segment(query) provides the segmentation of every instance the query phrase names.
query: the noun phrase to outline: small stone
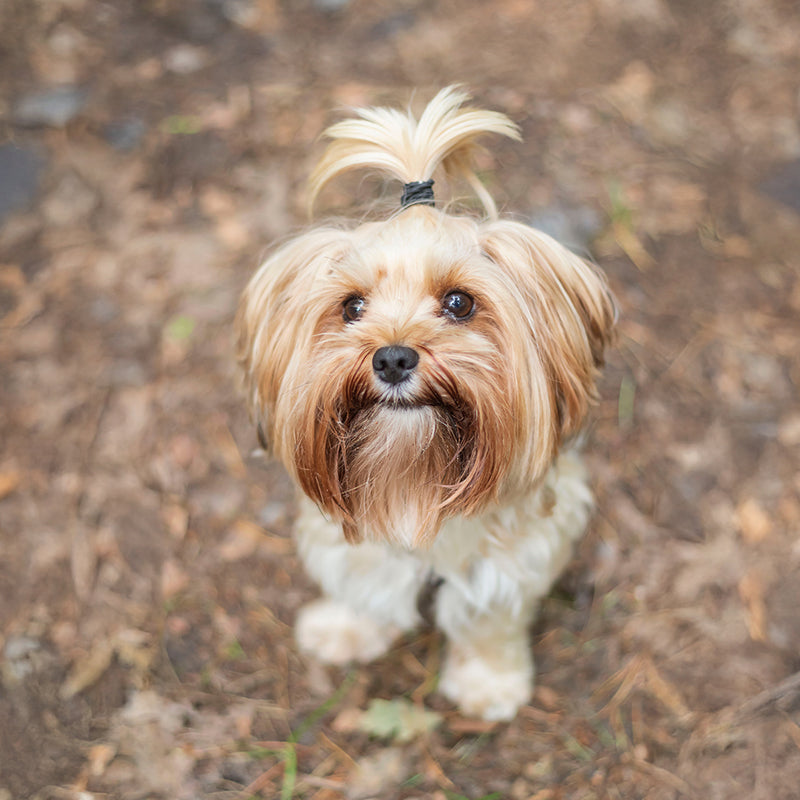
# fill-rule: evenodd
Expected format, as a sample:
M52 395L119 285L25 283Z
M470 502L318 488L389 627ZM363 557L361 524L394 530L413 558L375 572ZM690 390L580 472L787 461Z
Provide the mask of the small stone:
M188 75L196 72L206 65L208 58L206 51L198 47L186 44L182 44L174 47L169 50L164 54L163 61L165 68L169 71L181 75Z
M370 29L369 34L370 38L374 40L390 39L403 31L413 27L416 21L416 15L410 11L401 11L391 15L377 23Z
M4 656L9 661L19 661L26 658L32 653L40 649L41 645L38 640L25 636L10 636L6 642L4 650Z
M367 756L358 760L356 768L347 785L346 794L348 800L363 800L385 796L390 791L401 784L408 776L411 770L403 749L391 747L379 751L373 755Z
M551 236L563 245L581 255L586 255L593 240L598 236L602 229L602 220L600 214L594 209L586 206L572 207L561 205L552 205L534 212L530 220L532 226Z
M37 656L41 648L41 644L38 640L25 636L12 636L7 639L3 652L4 660L3 669L4 677L14 682L21 681L36 671Z
M795 210L800 212L800 158L785 165L777 172L760 184L759 189L765 195Z
M55 188L43 201L42 208L45 217L50 224L56 226L72 226L86 221L99 202L97 195L83 180L73 173L68 173L61 180Z
M104 130L104 136L107 142L115 149L121 151L129 151L135 148L140 142L146 131L145 123L140 119L134 118L115 121L108 124Z
M319 11L330 13L341 11L349 4L349 0L313 0L314 7Z
M54 88L31 93L23 97L14 107L12 114L12 121L19 125L27 127L64 127L78 116L85 106L88 99L89 93L87 89L77 86L60 86Z
M38 190L40 177L44 161L42 157L34 151L11 144L2 144L0 148L0 184L3 188L0 194L0 222L13 211L23 209L31 203L36 196Z
M235 24L245 28L249 28L253 27L257 24L259 16L259 8L250 0L222 0L220 10L222 14L226 19Z
M288 511L286 503L281 501L274 501L263 507L258 516L258 521L265 529L270 530L276 527L280 527L286 520Z

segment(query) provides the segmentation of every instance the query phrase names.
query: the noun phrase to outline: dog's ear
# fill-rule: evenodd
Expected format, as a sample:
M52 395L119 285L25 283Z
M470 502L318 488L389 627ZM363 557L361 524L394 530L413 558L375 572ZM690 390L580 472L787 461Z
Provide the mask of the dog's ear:
M485 253L508 277L520 292L521 310L537 358L547 372L558 419L559 437L577 432L596 391L595 383L598 368L603 364L605 350L612 340L617 311L603 273L547 235L520 223L509 221L491 221L482 226L482 246Z
M266 260L253 276L242 296L235 322L238 357L243 373L251 411L257 422L261 444L275 444L271 423L272 412L282 393L291 365L297 363L297 356L309 348L315 332L313 321L321 312L314 308L313 289L318 280L345 251L349 245L350 233L332 228L320 228L299 236L282 246Z

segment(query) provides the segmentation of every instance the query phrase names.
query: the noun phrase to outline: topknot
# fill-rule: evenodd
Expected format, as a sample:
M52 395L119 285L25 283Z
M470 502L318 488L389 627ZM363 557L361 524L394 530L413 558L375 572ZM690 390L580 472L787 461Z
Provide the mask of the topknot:
M354 169L372 169L386 173L406 184L428 181L440 165L448 175L461 176L469 183L490 218L497 218L496 204L474 171L473 158L477 137L486 133L495 133L520 141L519 127L503 114L463 106L471 97L458 86L450 86L440 91L427 106L418 121L410 112L405 114L395 109L381 107L358 109L357 117L334 124L324 132L332 140L309 180L309 210L325 184L341 173Z

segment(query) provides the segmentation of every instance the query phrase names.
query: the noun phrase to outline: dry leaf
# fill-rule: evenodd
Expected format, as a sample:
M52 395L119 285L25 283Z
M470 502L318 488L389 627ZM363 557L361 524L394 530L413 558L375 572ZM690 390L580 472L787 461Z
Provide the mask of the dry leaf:
M97 553L93 538L88 530L83 525L77 525L73 532L70 556L71 571L75 592L79 600L85 601L91 593L94 585L97 562Z
M98 681L110 666L115 652L115 645L112 639L104 639L96 644L88 653L80 657L74 662L67 678L61 687L59 694L64 701L70 699Z
M21 480L21 478L19 471L5 471L0 473L0 499L2 499L13 492L19 485Z
M751 570L740 580L738 588L740 596L745 605L747 627L751 638L755 641L763 642L767 640L767 611L764 597L765 591L762 579L755 570Z
M354 707L344 709L335 717L331 724L332 729L338 733L352 733L361 729L362 719L365 712L362 710Z
M537 685L535 689L535 700L540 704L548 711L555 711L561 708L561 700L557 692L548 686L541 685Z
M175 559L168 559L162 566L160 585L163 600L169 600L174 597L188 586L190 579L188 574Z
M109 744L99 744L91 747L88 754L88 758L90 774L94 777L99 777L103 775L108 765L113 759L117 751L116 747Z
M242 479L247 476L247 471L237 444L227 424L221 421L215 428L214 435L214 443L228 470L234 476Z
M748 544L756 544L762 542L770 533L772 524L769 516L756 499L749 498L739 505L736 514L739 528L743 538Z
M241 560L255 553L265 536L264 532L257 524L245 519L239 519L233 525L218 549L218 554L223 561L230 562Z
M176 503L165 505L161 512L162 518L170 535L177 540L181 540L185 537L188 527L189 514L187 509Z
M406 756L402 749L391 747L379 751L373 755L359 759L356 768L350 776L347 782L347 800L365 800L384 796L394 787L398 786L410 773L411 769Z
M362 715L359 726L362 731L377 737L391 739L399 743L405 743L436 728L442 722L442 715L413 704L402 698L391 700L376 699L371 701L368 708Z

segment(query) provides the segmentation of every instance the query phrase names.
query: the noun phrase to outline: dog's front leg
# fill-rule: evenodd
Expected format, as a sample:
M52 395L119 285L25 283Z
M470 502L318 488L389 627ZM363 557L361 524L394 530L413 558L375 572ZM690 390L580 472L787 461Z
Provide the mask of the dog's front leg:
M296 638L301 649L327 663L369 662L383 654L403 631L415 627L420 620L416 605L416 597L425 576L417 560L407 553L395 550L384 544L368 542L352 545L345 541L340 526L325 518L311 502L303 499L295 533L299 552L309 574L319 584L324 596L300 609L296 624Z
M513 608L501 603L482 609L468 605L455 587L444 585L437 601L437 624L448 636L448 650L438 689L457 705L464 714L488 720L512 720L519 708L531 699L535 671L528 631L538 604L534 601L522 608Z

